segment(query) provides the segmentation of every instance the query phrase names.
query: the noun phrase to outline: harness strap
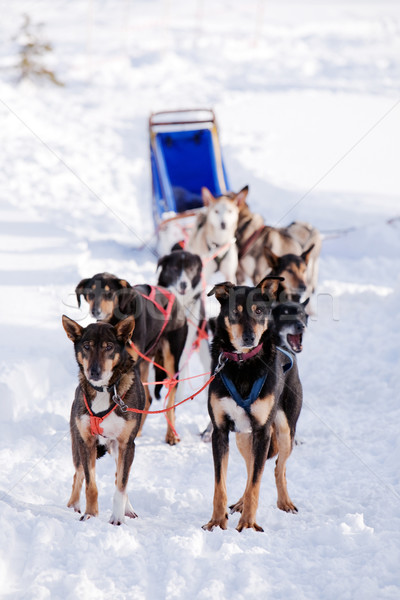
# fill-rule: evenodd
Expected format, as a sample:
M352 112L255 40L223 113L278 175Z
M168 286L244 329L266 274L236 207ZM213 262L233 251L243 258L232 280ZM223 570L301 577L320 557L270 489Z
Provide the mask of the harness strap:
M267 378L267 374L262 375L262 376L255 380L249 394L247 398L243 398L239 393L236 387L231 379L221 370L220 376L223 383L229 393L236 403L242 408L250 415L250 407L258 398L262 388Z
M199 349L200 345L200 344L203 339L208 340L209 337L206 329L207 325L207 320L204 318L200 323L200 325L198 325L193 321L189 318L187 316L187 321L196 328L197 332L197 336L192 345L192 348L194 351Z
M230 242L220 247L217 247L216 251L214 252L212 256L208 257L208 261L207 259L203 261L203 265L207 262L211 262L212 260L216 263L217 267L217 272L220 268L220 265L227 255L228 255L232 242ZM229 247L227 249L221 257L220 253L226 248L224 247L228 246ZM208 249L210 252L213 250L209 245L206 241Z
M246 241L243 246L239 249L238 254L238 258L240 259L245 255L246 255L251 246L255 244L255 243L261 235L264 230L264 224L263 226L256 230Z
M225 387L235 402L249 414L250 414L250 407L257 399L267 378L267 373L255 380L250 391L250 393L247 398L243 398L239 393L233 381L221 370L219 374ZM283 372L286 373L293 367L293 358L291 354L280 346L275 347L291 361L282 366ZM241 355L227 352L222 352L221 355L226 359L233 360L237 362L241 360ZM261 344L251 351L253 356L258 353L262 346ZM248 353L244 355L244 357L251 358Z
M168 290L161 289L157 286L150 286L151 291L149 295L141 293L141 296L146 299L153 303L154 306L160 311L164 318L163 324L155 340L151 346L143 353L147 355L154 349L161 337L168 323L172 311L173 305L175 301L175 297L173 293ZM168 303L166 309L155 300L157 291L161 293L164 297L168 299Z
M282 368L284 373L288 372L293 366L294 360L293 362L293 357L291 353L283 348L278 346L276 346L277 350L278 350L288 358L290 362L285 364Z
M90 424L91 434L95 436L96 435L102 435L104 430L100 426L103 420L113 412L117 408L117 404L105 411L98 413L94 413L91 409L89 405L86 397L83 392L83 397L85 405L88 411L90 419Z

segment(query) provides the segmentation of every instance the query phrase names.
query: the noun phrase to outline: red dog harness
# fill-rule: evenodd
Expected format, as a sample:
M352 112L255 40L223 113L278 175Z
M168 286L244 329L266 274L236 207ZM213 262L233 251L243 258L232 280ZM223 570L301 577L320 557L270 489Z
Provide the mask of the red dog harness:
M107 417L116 409L118 405L116 404L112 407L106 411L99 413L95 414L91 409L87 401L88 400L83 392L83 397L85 405L89 414L90 420L90 424L91 434L94 436L98 435L102 435L104 430L100 426L103 420Z
M150 294L148 295L141 293L142 297L152 302L155 307L160 311L164 318L164 322L160 331L154 343L145 352L146 355L150 353L154 348L157 344L163 333L168 323L169 319L171 315L173 305L175 301L175 297L173 293L168 290L161 289L156 286L150 286ZM167 307L165 308L159 304L156 300L156 293L157 291L161 293L168 301Z

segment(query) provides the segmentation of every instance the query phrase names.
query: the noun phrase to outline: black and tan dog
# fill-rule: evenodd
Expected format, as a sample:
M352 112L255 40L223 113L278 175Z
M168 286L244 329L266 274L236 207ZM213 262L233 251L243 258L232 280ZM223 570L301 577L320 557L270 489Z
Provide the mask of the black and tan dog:
M296 364L291 354L279 348L276 334L273 327L269 327L271 308L280 280L266 277L256 287L234 286L229 282L217 285L209 294L215 294L221 305L212 347L212 369L216 376L209 386L209 411L213 426L212 441L215 476L214 506L212 517L203 528L210 530L217 526L227 529L227 500L226 481L229 447L229 433L234 430L238 448L245 460L247 469L247 484L242 498L230 508L241 513L237 529L252 528L259 532L263 530L256 522L256 517L261 479L266 459L278 454L275 473L278 496L277 506L288 513L297 511L287 492L285 466L292 449L296 425L302 403L302 390Z
M272 309L273 324L274 330L279 339L279 345L290 352L298 353L302 352L303 346L303 335L308 323L308 315L306 312L306 308L309 302L309 298L302 303L294 302L287 302L279 303Z
M89 304L91 315L98 320L114 324L131 315L135 317L135 326L132 337L132 341L142 354L149 358L157 357L171 377L178 373L180 360L185 344L187 333L187 324L184 310L173 294L164 288L152 286L146 284L132 286L126 281L108 273L101 273L81 281L75 289L79 307L82 294ZM179 440L174 430L175 419L174 410L170 410L167 424L166 442L174 446ZM138 361L138 354L129 346L128 351L131 355L140 365L141 378L143 383L148 382L149 362L141 358ZM174 405L176 386L168 396L167 409ZM146 403L146 411L151 403L151 395L145 385ZM143 415L141 427L143 426L145 415Z
M301 297L307 292L307 268L314 245L312 245L300 255L290 254L286 254L282 256L277 256L269 249L265 249L265 254L268 264L271 269L268 275L274 277L283 277L284 281L278 286L277 297L280 302L292 301L296 302L300 302Z
M80 513L80 496L84 478L86 482L86 508L81 520L98 515L98 494L95 476L95 460L107 451L114 455L116 462L116 486L110 523L118 525L124 522L124 517L136 517L127 495L126 489L135 451L135 440L140 424L140 415L130 409L144 410L145 398L139 374L132 359L126 351L126 343L131 338L135 324L134 318L130 317L118 323L115 327L106 323L94 323L84 328L64 315L62 320L65 331L74 344L75 354L79 367L79 381L71 411L70 424L73 462L75 467L72 491L68 506Z

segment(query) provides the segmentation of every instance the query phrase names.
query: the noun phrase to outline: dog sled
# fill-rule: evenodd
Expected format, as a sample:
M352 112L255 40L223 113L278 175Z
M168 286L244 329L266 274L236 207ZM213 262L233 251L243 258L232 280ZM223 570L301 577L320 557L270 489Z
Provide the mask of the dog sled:
M159 252L163 254L169 253L173 245L179 241L186 241L197 214L202 210L203 203L201 192L201 187L207 187L214 196L220 196L229 190L228 180L222 157L217 125L213 109L187 109L152 113L149 119L149 130L152 185L152 207Z

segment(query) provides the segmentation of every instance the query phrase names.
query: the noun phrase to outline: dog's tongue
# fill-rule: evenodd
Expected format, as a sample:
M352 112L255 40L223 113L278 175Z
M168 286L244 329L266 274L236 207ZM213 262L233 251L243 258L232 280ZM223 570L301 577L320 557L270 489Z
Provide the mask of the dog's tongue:
M302 348L302 334L288 334L287 337L289 343L293 351L297 352L301 352Z

